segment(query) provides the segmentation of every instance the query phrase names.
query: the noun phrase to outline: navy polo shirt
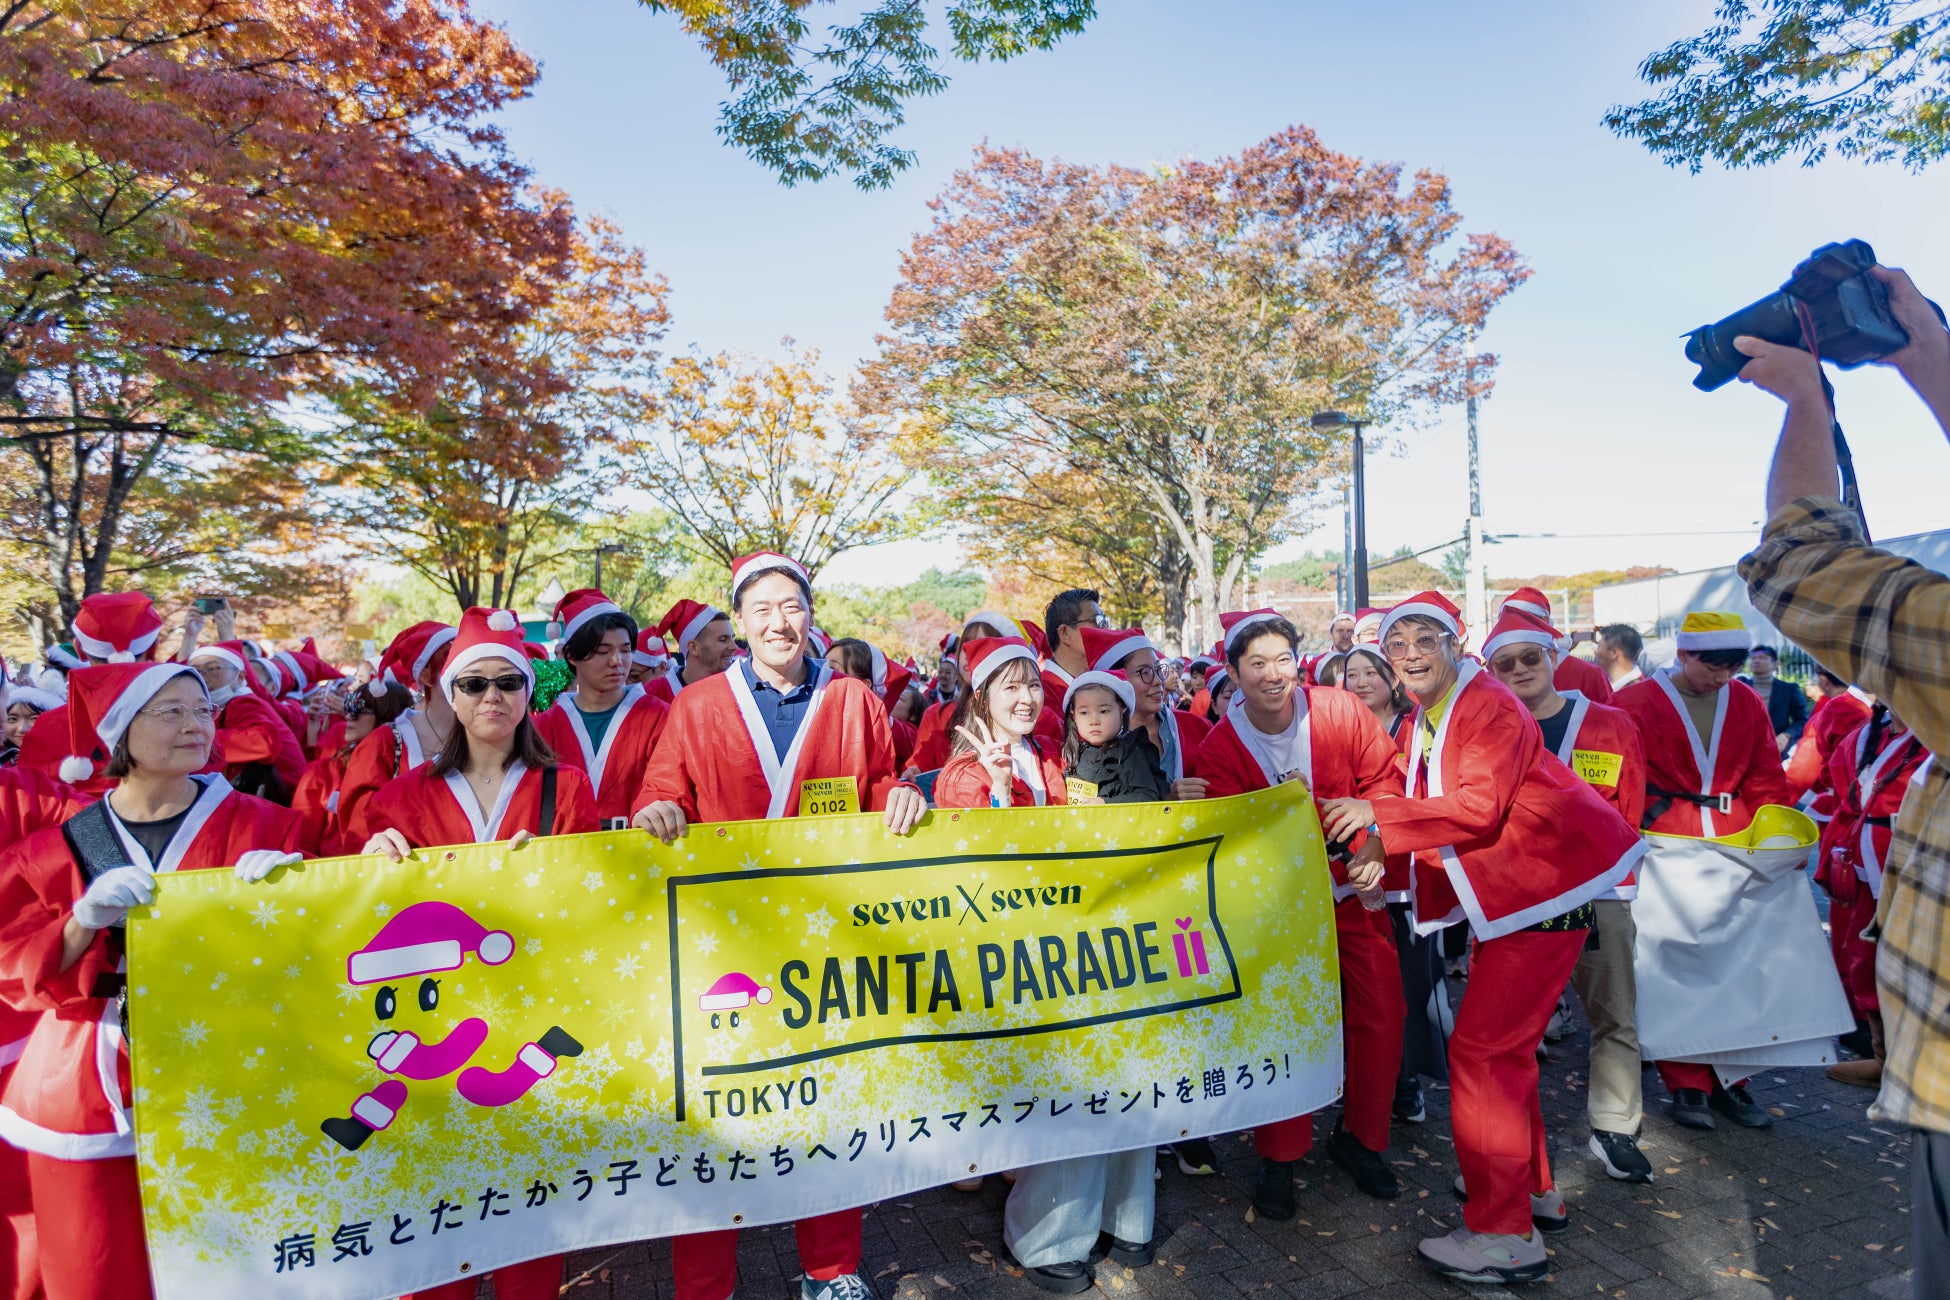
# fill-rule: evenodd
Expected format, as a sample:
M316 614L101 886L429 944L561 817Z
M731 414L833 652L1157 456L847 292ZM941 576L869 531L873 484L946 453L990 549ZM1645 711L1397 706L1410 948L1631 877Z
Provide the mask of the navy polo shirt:
M749 658L741 658L736 661L735 671L741 672L752 693L757 710L773 744L776 758L782 762L796 737L810 706L817 676L824 666L808 658L804 662L805 674L800 684L785 694L757 677Z

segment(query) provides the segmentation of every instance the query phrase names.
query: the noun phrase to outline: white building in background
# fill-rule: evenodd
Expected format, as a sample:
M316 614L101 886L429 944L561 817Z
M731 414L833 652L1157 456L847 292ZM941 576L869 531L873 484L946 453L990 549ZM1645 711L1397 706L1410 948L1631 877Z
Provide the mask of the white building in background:
M1684 615L1691 610L1730 610L1742 613L1757 642L1781 642L1786 638L1747 601L1746 585L1732 564L1720 567L1601 586L1594 590L1594 622L1599 626L1622 623L1633 626L1647 638L1647 657L1660 666L1672 660L1672 640ZM1914 560L1938 572L1950 573L1950 529L1877 541L1877 547Z

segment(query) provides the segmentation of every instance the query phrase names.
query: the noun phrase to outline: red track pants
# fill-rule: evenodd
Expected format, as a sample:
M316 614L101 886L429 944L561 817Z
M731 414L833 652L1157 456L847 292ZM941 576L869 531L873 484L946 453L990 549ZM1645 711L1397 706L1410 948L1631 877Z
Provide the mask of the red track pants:
M1401 1065L1405 1012L1400 965L1388 911L1369 911L1354 897L1335 906L1336 934L1343 990L1345 1071L1342 1124L1362 1144L1377 1153L1387 1148L1394 1090ZM1282 1161L1299 1160L1310 1151L1313 1139L1311 1114L1259 1126L1254 1131L1255 1150L1264 1158Z
M729 1300L736 1287L736 1248L739 1229L730 1229L673 1237L673 1270L677 1300ZM797 1220L794 1226L801 1265L807 1276L822 1281L860 1270L863 1211L857 1207Z
M142 1222L135 1158L131 1156L97 1160L65 1161L29 1152L26 1159L40 1241L47 1245L40 1264L47 1300L151 1300L153 1292Z
M561 1288L563 1256L557 1255L491 1269L496 1300L554 1300ZM471 1277L416 1292L402 1300L474 1300L479 1281L479 1277Z
M0 1141L0 1300L38 1300L42 1293L37 1247L38 1234L33 1214L28 1159L24 1152Z
M1523 1235L1533 1230L1528 1197L1552 1188L1539 1092L1539 1069L1535 1054L1558 999L1584 947L1588 931L1541 932L1528 930L1475 944L1469 978L1449 1044L1452 1126L1458 1162L1469 1195L1463 1221L1473 1232Z

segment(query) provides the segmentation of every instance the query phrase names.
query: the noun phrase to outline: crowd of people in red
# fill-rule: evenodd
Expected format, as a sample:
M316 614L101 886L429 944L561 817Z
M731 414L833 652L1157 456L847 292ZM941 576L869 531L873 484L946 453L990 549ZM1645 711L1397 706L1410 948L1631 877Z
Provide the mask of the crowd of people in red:
M1463 1226L1420 1244L1431 1267L1464 1281L1532 1281L1550 1270L1542 1236L1570 1224L1546 1156L1536 1053L1568 984L1593 1022L1589 1146L1611 1177L1646 1183L1633 983L1631 901L1643 830L1698 836L1739 831L1761 806L1808 797L1825 827L1818 877L1834 897L1834 961L1877 1050L1871 921L1895 803L1928 756L1895 716L1836 683L1785 766L1766 704L1733 675L1749 653L1745 630L1726 615L1687 621L1673 667L1646 675L1629 659L1610 672L1570 655L1540 591L1516 592L1475 648L1455 606L1438 592L1335 618L1329 649L1305 654L1293 623L1271 608L1225 614L1223 640L1187 663L1163 654L1142 630L1109 627L1094 591L1061 592L1036 623L982 610L946 639L932 680L862 640L820 633L808 573L790 557L760 553L733 566L726 610L684 599L647 630L597 589L571 591L555 608L550 647L528 641L511 611L481 608L403 629L372 662L334 666L306 645L274 651L237 636L227 608L190 615L172 654L150 599L133 592L88 597L64 650L7 682L8 746L0 761L0 1299L149 1296L134 1156L121 926L164 871L226 868L254 883L305 857L381 853L399 862L421 847L635 827L670 842L698 823L797 816L805 782L850 780L850 812L877 814L899 836L936 808L1005 808L1221 797L1303 781L1328 839L1344 1010L1345 1096L1324 1148L1370 1197L1400 1194L1387 1154L1391 1123L1424 1123L1423 1079L1449 1083ZM1064 1160L1017 1172L1003 1238L1031 1281L1055 1293L1085 1290L1094 1249L1133 1265L1152 1259L1152 1152ZM861 1210L848 1206L796 1224L806 1300L862 1300ZM1697 1126L1769 1123L1743 1087L1696 1063L1660 1062L1676 1120ZM1259 1127L1255 1208L1273 1220L1297 1215L1295 1164L1313 1149L1312 1115ZM736 1290L736 1231L677 1237L672 1258L680 1300L724 1300ZM498 1269L501 1300L557 1294L560 1258ZM536 712L536 661L565 662L573 685ZM1444 963L1468 950L1466 993L1448 1012ZM1209 1144L1176 1149L1187 1173L1212 1172ZM420 1295L472 1296L473 1278Z

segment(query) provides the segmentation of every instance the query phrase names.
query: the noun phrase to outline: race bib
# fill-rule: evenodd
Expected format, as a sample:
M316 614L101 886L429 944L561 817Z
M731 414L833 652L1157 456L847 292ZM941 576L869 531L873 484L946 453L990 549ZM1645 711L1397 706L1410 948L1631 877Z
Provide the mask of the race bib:
M1076 804L1098 797L1099 784L1074 777L1067 777L1065 782L1067 802Z
M801 817L859 813L860 809L856 781L853 777L807 779L801 783L798 813Z
M1579 777L1590 784L1611 787L1617 786L1622 768L1622 755L1598 751L1573 750L1571 765Z

